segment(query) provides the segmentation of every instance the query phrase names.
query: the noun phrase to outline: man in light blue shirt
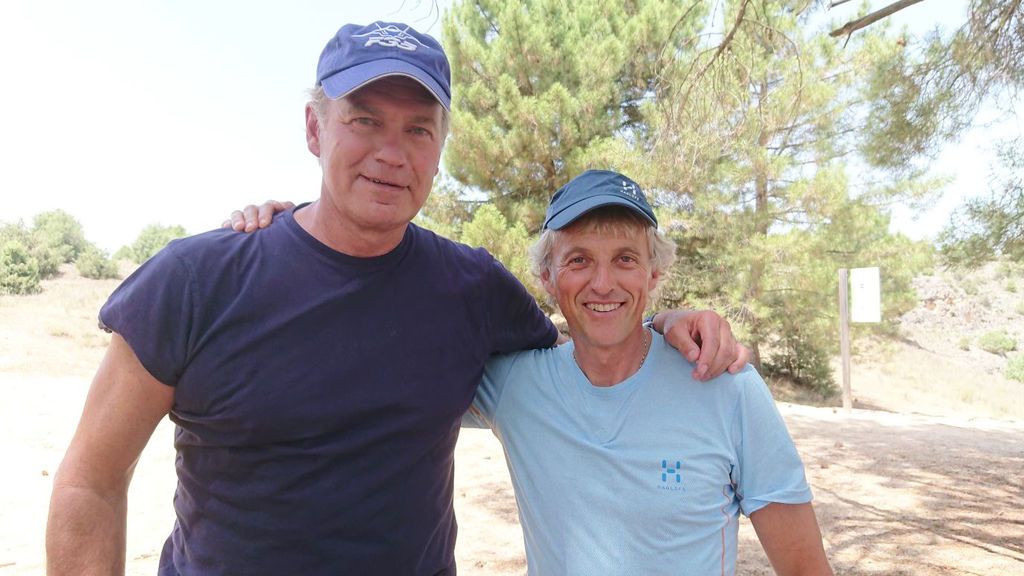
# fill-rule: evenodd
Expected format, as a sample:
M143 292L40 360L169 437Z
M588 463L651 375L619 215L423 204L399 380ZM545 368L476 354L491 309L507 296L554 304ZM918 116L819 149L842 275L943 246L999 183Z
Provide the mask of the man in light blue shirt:
M777 574L830 574L801 461L762 378L751 367L704 384L692 377L693 367L640 319L651 294L674 260L674 245L657 231L656 218L638 185L623 175L607 171L588 171L567 184L552 198L542 236L530 251L534 272L564 314L574 341L563 346L494 357L489 363L467 421L491 428L504 445L524 532L530 575L615 574L735 574L739 513L748 515Z

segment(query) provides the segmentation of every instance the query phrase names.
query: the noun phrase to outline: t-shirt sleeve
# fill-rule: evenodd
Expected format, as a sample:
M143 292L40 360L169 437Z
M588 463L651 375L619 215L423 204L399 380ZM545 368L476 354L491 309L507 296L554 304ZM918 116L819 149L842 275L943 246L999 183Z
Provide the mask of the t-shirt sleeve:
M462 427L483 428L493 428L500 401L513 364L512 355L495 355L490 358L485 365L483 376L472 403L462 420Z
M557 330L539 307L533 297L516 277L494 258L490 257L492 261L487 303L489 308L488 321L492 337L493 347L492 353L506 353L520 350L550 347L554 345L558 335Z
M803 464L783 420L765 383L751 366L739 374L740 382L739 404L734 424L737 428L739 443L737 450L739 461L733 472L733 477L742 512L748 516L770 503L796 504L810 502L812 498L811 492L806 480Z
M194 336L194 311L196 284L194 277L186 263L176 254L173 243L147 261L121 284L111 295L99 312L100 327L118 334L125 339L148 372L161 383L173 386L177 384L187 363Z

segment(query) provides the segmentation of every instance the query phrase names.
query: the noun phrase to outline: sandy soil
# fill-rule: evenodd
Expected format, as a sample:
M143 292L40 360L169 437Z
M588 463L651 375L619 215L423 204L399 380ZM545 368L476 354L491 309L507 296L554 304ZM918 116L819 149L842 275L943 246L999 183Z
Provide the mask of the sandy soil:
M848 415L840 409L779 404L805 462L829 555L838 575L1024 575L1024 421L908 414L859 409ZM0 576L43 573L43 537L52 475L73 432L92 373L101 356L106 339L95 331L95 309L114 285L73 279L49 284L47 294L20 299L0 298L0 452L4 457L4 490L0 492ZM457 552L461 573L489 575L524 574L525 564L514 499L500 446L488 431L464 430L457 452L456 505L461 530ZM174 485L172 427L166 420L156 431L139 464L130 494L128 574L154 574L158 552L173 520L171 497ZM741 527L739 574L772 574L748 523ZM956 405L928 406L933 412L957 415Z

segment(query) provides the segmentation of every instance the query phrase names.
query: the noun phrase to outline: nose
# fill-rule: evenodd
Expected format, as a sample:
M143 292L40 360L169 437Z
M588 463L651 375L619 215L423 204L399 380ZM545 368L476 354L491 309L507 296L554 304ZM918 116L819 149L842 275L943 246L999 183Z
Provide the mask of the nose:
M406 162L406 155L399 135L393 134L389 133L383 134L379 137L374 158L378 161L393 167L398 167L403 166Z
M597 294L606 294L612 290L614 285L613 272L609 264L601 263L595 266L594 273L590 283L591 290Z

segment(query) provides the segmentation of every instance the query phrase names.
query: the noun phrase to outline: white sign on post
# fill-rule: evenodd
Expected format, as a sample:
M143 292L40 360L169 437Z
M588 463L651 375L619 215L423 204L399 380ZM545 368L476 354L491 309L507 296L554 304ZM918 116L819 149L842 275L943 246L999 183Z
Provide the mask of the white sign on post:
M878 267L850 269L851 299L850 321L858 323L877 323L881 321L880 291L880 276Z

